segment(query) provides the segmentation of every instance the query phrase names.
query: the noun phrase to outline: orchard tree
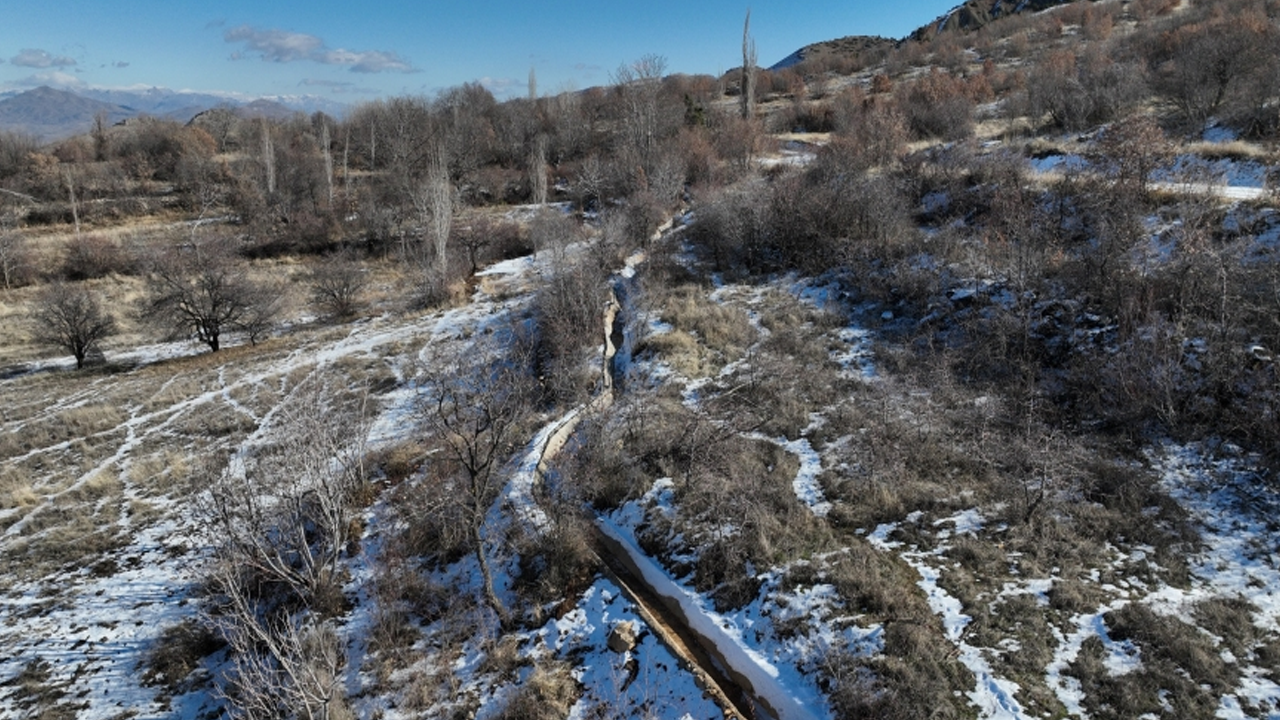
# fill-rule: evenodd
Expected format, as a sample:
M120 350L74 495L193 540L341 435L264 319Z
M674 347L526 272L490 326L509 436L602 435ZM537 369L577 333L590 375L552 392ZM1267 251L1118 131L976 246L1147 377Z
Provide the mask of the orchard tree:
M32 316L35 337L41 342L67 351L75 357L77 369L83 368L86 357L97 348L100 342L115 331L115 319L103 310L97 297L83 286L58 282L49 286L37 296L35 310Z

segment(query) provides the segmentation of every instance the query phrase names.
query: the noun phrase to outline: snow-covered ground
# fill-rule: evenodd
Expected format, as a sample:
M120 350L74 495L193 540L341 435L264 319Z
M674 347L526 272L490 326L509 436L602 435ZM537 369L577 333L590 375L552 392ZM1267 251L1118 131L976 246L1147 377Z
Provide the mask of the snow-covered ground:
M24 717L28 709L11 679L38 671L80 718L197 718L216 710L217 701L206 686L173 699L142 683L140 667L164 630L195 614L201 557L192 508L181 497L151 498L156 509L144 519L120 518L128 540L107 553L111 563L63 570L38 580L13 584L0 603L0 719ZM256 426L229 451L270 440L272 414L288 393L267 394L288 384L285 379L359 361L385 367L396 382L379 399L368 442L375 448L392 446L413 434L418 367L463 353L525 308L537 277L554 258L508 260L484 271L477 293L465 307L410 317L381 317L353 324L340 333L298 338L296 347L260 364L212 375L216 379L156 408L127 407L119 442L57 496L69 496L105 469L126 476L141 447L169 438L177 416L197 416L216 405L253 419ZM1091 637L1101 642L1107 672L1119 677L1139 670L1145 661L1138 645L1109 636L1107 614L1138 602L1165 616L1182 615L1207 598L1244 598L1254 609L1252 620L1261 634L1280 635L1280 556L1273 519L1280 503L1249 471L1254 458L1215 447L1227 460L1211 460L1209 448L1159 444L1148 451L1148 463L1162 475L1164 490L1186 510L1203 538L1186 586L1153 583L1148 576L1099 587L1104 598L1096 608L1059 617L1052 625L1052 657L1043 670L1043 684L1070 717L1086 717L1086 690L1068 671ZM693 633L708 639L723 663L781 718L832 718L817 668L834 647L865 657L884 652L884 627L876 622L851 622L833 585L819 582L783 590L787 567L755 568L761 586L755 599L728 613L643 551L638 538L651 517L672 502L671 480L655 478L649 492L600 520L600 529L624 547L652 589L675 600ZM713 718L722 714L613 582L599 577L543 624L514 632L520 658L531 664L552 658L569 664L581 694L569 717L585 718L605 707L616 717ZM997 652L971 636L972 611L943 586L950 548L988 532L990 507L977 505L933 518L917 512L864 535L875 549L903 562L919 577L915 584L943 628L943 638L974 680L964 695L979 718L1033 718L1019 683L1000 675ZM379 602L369 588L389 512L378 502L366 512L366 533L346 587L356 606L342 621L348 639L348 690L362 695L375 686L367 670L367 636ZM549 521L537 502L538 466L549 438L585 412L577 408L546 418L508 468L506 488L488 516L491 537L512 522L539 529ZM797 501L817 519L831 516L835 501L823 491L824 453L841 443L814 440L827 419L817 411L797 438L749 432L747 438L775 445L798 461L791 488ZM710 300L742 307L760 339L769 336L760 314L772 293L821 310L839 303L832 288L787 277L756 286L718 285ZM1218 717L1280 717L1280 686L1254 657L1232 657L1242 681L1219 698ZM880 382L870 356L873 332L853 323L817 332L842 378L872 385ZM515 689L482 670L485 648L476 640L449 667L459 693L475 700L482 718ZM983 596L992 605L1026 595L1043 607L1058 577L1020 577ZM637 371L658 382L682 383L686 405L697 408L715 378L682 378L651 360L637 360ZM386 697L364 696L355 704L361 713L396 720L413 716ZM164 345L137 351L128 358L141 369L157 361L195 353L189 345ZM638 627L637 644L623 653L608 649L607 635L624 621ZM0 552L13 548L40 515L26 509L0 539ZM441 572L464 592L475 563L469 556ZM1142 559L1143 547L1110 548L1116 573ZM629 323L640 332L658 334L672 329L654 317ZM52 408L75 408L87 397L81 391L49 400ZM438 661L429 639L407 673ZM720 372L720 380L748 369L749 359L732 359ZM930 537L927 548L898 537ZM261 391L270 401L243 397L250 390ZM29 459L51 449L37 447L22 456ZM202 672L219 672L217 655ZM4 380L14 388L24 377Z

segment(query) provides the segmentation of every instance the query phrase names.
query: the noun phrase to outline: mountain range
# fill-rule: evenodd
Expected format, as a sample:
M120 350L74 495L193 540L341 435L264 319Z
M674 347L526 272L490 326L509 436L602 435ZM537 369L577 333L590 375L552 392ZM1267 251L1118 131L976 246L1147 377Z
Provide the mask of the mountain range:
M221 106L234 108L237 113L249 117L285 118L297 112L309 113L319 111L338 116L343 115L348 106L315 96L288 96L246 99L220 94L175 91L162 88L135 90L82 89L75 92L43 86L31 90L0 94L0 131L16 132L33 136L44 143L88 131L100 113L111 124L142 115L186 122L203 111Z

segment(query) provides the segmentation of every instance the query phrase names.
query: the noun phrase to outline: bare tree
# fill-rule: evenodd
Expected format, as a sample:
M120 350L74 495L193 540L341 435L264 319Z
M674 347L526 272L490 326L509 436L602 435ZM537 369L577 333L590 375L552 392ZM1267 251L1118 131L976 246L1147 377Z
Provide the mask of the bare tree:
M743 29L742 50L741 114L744 119L749 120L754 116L755 102L756 68L757 56L755 44L749 33L750 17L750 9L748 9Z
M0 230L0 279L7 290L25 283L29 266L29 257L24 237L19 233L11 231Z
M276 173L275 152L271 134L271 125L265 118L260 121L261 147L261 161L263 166L265 186L267 195L273 195L276 189Z
M176 251L161 259L151 271L151 294L146 311L147 316L166 326L178 336L193 336L215 352L220 349L223 333L230 331L244 331L254 343L272 326L282 300L279 290L247 279L244 265L234 260L226 251L197 246Z
M608 184L608 175L606 167L597 154L591 154L580 165L579 171L574 180L574 188L584 211L593 206L598 210L602 210L605 205L605 196Z
M532 198L532 202L539 205L545 205L547 201L548 188L547 177L547 154L548 138L544 133L540 133L533 139L529 160L529 173Z
M615 87L622 97L625 111L623 126L624 140L629 148L638 154L642 161L647 159L658 143L659 109L658 97L661 90L661 82L666 66L666 59L660 55L649 54L630 64L620 66L613 76Z
M70 206L72 213L74 224L75 233L78 237L81 231L81 226L78 206L73 178L70 169L64 173L65 183L68 191Z
M485 599L505 626L510 620L510 613L495 590L487 547L492 539L485 534L485 519L503 484L496 470L512 451L510 434L528 410L534 384L528 345L516 338L509 356L482 360L469 365L455 364L436 369L429 376L430 389L421 405L422 415L438 441L443 445L447 473L437 481L450 484L449 502L463 519L481 575Z
M334 189L333 178L334 176L330 134L327 120L322 122L320 144L323 156L325 176L327 187L327 192L328 208L332 210L334 198Z
M115 331L115 321L111 315L103 311L97 297L84 287L59 282L49 286L38 295L32 317L34 334L40 342L65 350L73 355L78 369L83 367L86 357L97 348L101 341Z
M431 140L431 147L426 159L426 171L413 196L414 207L425 229L434 254L434 271L440 280L446 277L448 268L447 247L453 216L453 189L448 170L448 152L443 138L438 136Z
M94 160L97 162L103 162L107 160L108 150L107 125L107 115L105 111L100 111L94 115L94 124L91 133L94 146Z

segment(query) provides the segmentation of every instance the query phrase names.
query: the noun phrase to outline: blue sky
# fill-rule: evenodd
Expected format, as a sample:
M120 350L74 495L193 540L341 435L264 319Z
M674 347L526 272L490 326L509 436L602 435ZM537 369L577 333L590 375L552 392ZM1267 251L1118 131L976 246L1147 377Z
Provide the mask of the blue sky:
M500 97L524 93L531 67L543 94L607 83L611 70L650 53L666 57L668 72L717 74L739 64L742 20L749 5L760 65L768 66L808 43L859 33L901 37L949 9L956 0L846 0L842 2L727 2L720 0L660 0L643 3L562 1L554 3L461 0L447 3L395 0L356 3L327 0L221 0L207 5L170 0L14 0L0 14L0 91L47 84L73 89L77 86L112 88L160 87L251 96L315 94L347 103L391 95L428 94L469 81L481 81Z

